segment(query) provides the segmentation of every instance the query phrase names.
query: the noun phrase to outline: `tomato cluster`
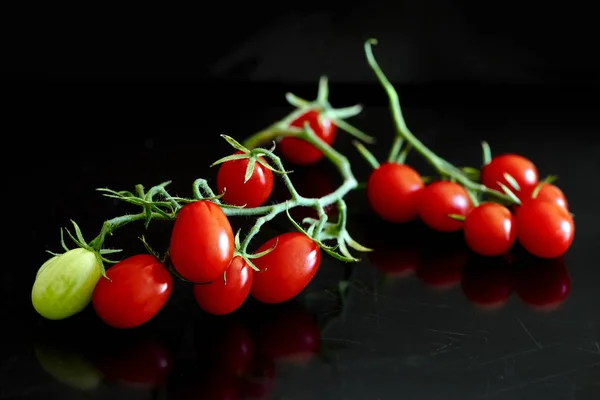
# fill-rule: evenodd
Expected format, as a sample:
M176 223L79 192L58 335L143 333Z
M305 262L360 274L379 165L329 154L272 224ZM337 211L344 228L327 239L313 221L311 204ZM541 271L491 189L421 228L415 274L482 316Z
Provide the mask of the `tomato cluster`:
M524 157L513 154L505 154L493 158L480 169L480 182L487 188L512 195L513 206L489 200L480 203L473 200L474 194L468 192L465 186L450 180L439 180L426 184L420 175L410 166L400 163L388 162L380 165L371 172L366 185L366 196L372 210L380 217L388 222L403 223L418 219L433 230L440 232L454 232L462 230L467 244L473 252L483 256L500 256L508 252L516 242L532 254L541 258L554 258L562 255L569 249L574 237L574 221L568 209L566 197L558 187L548 182L540 182L536 166Z

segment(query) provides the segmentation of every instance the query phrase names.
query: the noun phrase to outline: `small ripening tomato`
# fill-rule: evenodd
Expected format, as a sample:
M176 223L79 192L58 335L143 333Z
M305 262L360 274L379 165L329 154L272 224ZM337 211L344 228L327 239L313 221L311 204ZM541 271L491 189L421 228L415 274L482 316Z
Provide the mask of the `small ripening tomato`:
M370 205L374 212L384 220L395 223L402 223L410 221L416 218L418 214L418 208L419 196L424 187L424 183L420 175L412 168L404 164L392 163L384 163L372 172L369 177L367 182L366 191L367 198Z
M536 198L525 201L517 210L516 215L517 237L519 242L523 248L533 255L540 258L553 258L558 257L565 253L573 242L575 229L574 221L569 212L555 202L544 201Z
M525 256L518 260L515 266L513 276L513 284L515 292L521 299L525 303L536 310L543 311L552 311L558 308L567 298L570 292L571 284L571 279L565 265L563 257L547 260L536 259Z
M81 248L76 248L58 256L51 258L40 267L32 289L31 298L33 307L42 317L52 320L61 320L79 313L90 303L95 286L102 275L98 258L94 252Z
M223 315L231 313L237 310L244 302L249 295L253 279L253 270L242 257L235 256L225 273L225 277L218 278L210 283L194 285L193 291L195 299L202 310L214 315Z
M290 162L297 165L310 165L319 161L323 158L323 154L311 144L301 139L292 137L282 137L278 144L278 148L283 157ZM335 140L337 129L334 123L315 110L311 110L301 116L291 123L291 126L297 128L304 128L305 123L308 123L315 135L331 146Z
M560 188L555 185L547 183L542 183L535 198L538 200L553 202L566 209L568 209L568 203L566 197ZM525 201L533 198L533 193L537 186L529 187L516 193L521 201Z
M472 203L466 190L459 184L447 181L438 181L432 183L423 189L421 196L420 194L418 209L420 217L425 224L436 231L445 232L452 232L460 230L464 223L448 217L448 214L452 214L466 216L472 208Z
M257 336L257 351L262 355L271 359L297 365L305 365L319 352L321 343L321 333L314 317L305 309L293 304L286 303L265 322L261 324Z
M514 193L519 190L523 191L536 186L539 180L538 170L534 164L529 160L517 154L505 154L493 158L488 164L482 167L481 172L481 183L487 187L498 191L503 192L502 188L498 185L497 181L503 184ZM517 182L519 189L514 188L505 178L505 174L510 175Z
M238 393L241 398L257 398L261 399L268 398L274 388L276 367L272 359L266 358L256 358L252 363L249 370L244 375L238 379L237 385Z
M248 369L254 357L254 342L246 326L238 321L225 320L221 317L218 319L198 322L194 332L194 345L197 359L202 370L212 370L216 367L233 375L241 375Z
M150 389L164 386L173 366L173 359L169 351L158 341L151 339L144 339L140 341L139 338L119 343L112 342L107 344L95 363L107 379L127 386L142 387Z
M92 303L98 317L108 325L115 328L124 329L136 327L145 323L154 317L162 308L169 298L172 291L172 277L165 267L153 256L145 254L141 254L126 258L110 268L105 272L109 279L101 279L96 286L93 294Z
M220 166L217 175L217 188L219 193L224 193L221 199L225 203L238 206L246 206L246 208L252 208L260 206L266 202L273 190L274 183L272 171L262 165L258 162L255 162L253 172L249 180L244 183L245 176L249 161L247 158L223 162ZM243 154L240 150L234 154ZM264 161L263 157L259 158Z
M263 252L275 247L272 251L261 257L254 259L254 263L261 271L254 274L251 291L251 295L258 301L269 304L280 303L291 299L304 290L316 273L320 264L321 256L320 248L311 238L300 232L288 232L275 237L267 241L258 249L257 253Z
M508 208L497 203L488 202L490 203L482 203L467 214L463 227L465 240L469 248L476 253L483 256L498 256L508 252L515 242L516 238L516 229L514 217Z
M192 282L210 282L221 277L232 261L234 250L234 237L232 228L227 217L217 204L205 200L201 200L186 205L180 210L172 230L170 242L170 255L173 266L182 277Z
M468 252L464 249L457 247L453 248L447 248L425 249L421 252L419 259L419 264L417 270L417 277L426 285L435 290L447 290L455 287L461 282L463 269L467 262L468 258Z
M506 259L500 258L485 258L474 255L468 262L463 271L462 284L462 289L465 296L469 302L473 303L476 307L486 309L498 309L504 306L511 294L511 280L510 267Z

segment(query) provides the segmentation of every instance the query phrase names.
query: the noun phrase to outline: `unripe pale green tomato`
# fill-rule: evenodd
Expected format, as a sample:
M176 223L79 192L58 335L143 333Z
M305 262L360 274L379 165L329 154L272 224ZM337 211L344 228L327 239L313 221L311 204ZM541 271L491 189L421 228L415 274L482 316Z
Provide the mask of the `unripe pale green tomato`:
M52 258L42 265L35 280L32 291L32 305L41 316L51 320L59 320L67 318L82 311L90 303L94 289L101 276L101 269L96 254L91 251L81 248L70 250L63 254Z

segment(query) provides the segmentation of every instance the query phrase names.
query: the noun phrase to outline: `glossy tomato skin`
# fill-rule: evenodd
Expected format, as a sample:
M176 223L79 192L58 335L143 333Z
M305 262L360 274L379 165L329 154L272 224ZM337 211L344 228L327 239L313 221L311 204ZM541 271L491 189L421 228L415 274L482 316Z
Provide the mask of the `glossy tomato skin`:
M539 180L539 175L536 166L529 160L517 154L505 154L493 158L490 162L481 169L481 183L489 188L503 192L502 188L496 182L500 182L513 191L518 191L505 179L504 174L512 176L519 186L519 190L527 190L536 186Z
M550 202L536 199L532 199L522 203L522 204L517 210L516 215L517 237L520 244L531 254L540 258L554 258L563 255L571 245L574 238L575 227L573 219L569 212L555 202Z
M465 216L472 210L472 203L465 189L459 184L447 181L438 181L432 183L425 188L420 196L418 209L420 218L426 225L435 230L441 232L454 232L460 230L463 226L463 222L455 220L449 217L448 214L453 214Z
M416 218L418 214L418 207L419 197L424 187L424 183L420 175L412 168L404 164L392 163L384 163L372 172L367 182L366 193L369 204L375 213L383 219L389 222L398 223L402 223L410 221Z
M232 228L227 217L217 205L209 201L201 200L186 205L180 210L172 230L170 244L170 255L173 266L182 277L193 282L210 282L221 277L232 261L234 250L234 237Z
M515 218L508 208L497 203L482 203L467 214L464 224L463 229L465 240L470 249L479 255L492 257L504 254L510 250L516 241L516 229Z
M226 279L218 278L207 284L194 285L193 291L195 299L202 310L214 315L225 315L236 311L244 302L249 295L253 279L253 269L246 263L242 257L235 256L230 265L225 272Z
M274 183L272 171L263 166L259 162L255 162L254 166L254 170L249 180L244 184L245 175L249 161L249 159L240 159L225 162L220 165L217 175L217 188L219 193L224 193L221 199L225 203L238 206L244 206L247 208L252 208L260 206L266 202L273 190ZM234 154L243 154L240 150ZM264 157L259 158L264 161Z
M110 280L101 278L94 290L92 301L94 309L99 318L112 327L122 329L134 328L145 323L154 317L162 308L169 298L172 291L172 277L165 267L154 257L146 254L140 254L124 259L107 270L106 274Z
M273 238L264 243L256 252L260 253L276 246L271 252L259 258L254 259L254 264L262 271L254 273L251 295L260 302L270 304L281 303L291 299L300 293L310 282L316 273L320 264L321 252L317 244L302 232L288 232Z
M540 188L535 198L538 200L553 202L564 208L568 210L568 203L566 197L560 188L555 185L547 183L542 183ZM533 198L533 193L537 185L536 186L527 188L516 193L521 201L525 201L529 200Z
M287 137L283 137L279 142L278 147L280 152L285 159L290 162L297 165L310 165L319 161L323 158L323 154L311 144L299 138ZM316 135L326 143L330 145L334 143L337 131L335 124L330 120L321 116L319 112L315 110L311 110L301 116L290 124L294 128L303 128L306 122Z

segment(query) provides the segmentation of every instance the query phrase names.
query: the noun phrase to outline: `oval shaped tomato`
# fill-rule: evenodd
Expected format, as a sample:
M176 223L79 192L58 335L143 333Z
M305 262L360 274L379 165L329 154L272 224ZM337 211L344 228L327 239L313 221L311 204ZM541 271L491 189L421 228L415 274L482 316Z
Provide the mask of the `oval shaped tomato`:
M210 282L221 277L232 261L234 250L234 237L232 228L227 217L218 205L206 200L200 200L186 205L180 210L173 227L170 243L170 256L173 266L182 277L193 282Z
M286 303L282 308L278 310L264 323L260 324L259 331L257 337L257 350L263 356L277 361L281 361L297 365L306 365L319 352L321 344L321 333L314 317L304 309L297 306Z
M424 183L420 175L412 168L404 164L392 163L384 163L371 173L367 182L366 191L367 198L370 205L374 212L384 220L395 223L402 223L410 221L416 218L418 214L418 209L419 197L424 187Z
M472 257L463 270L462 283L461 283L463 292L467 300L479 308L490 309L498 309L504 306L512 293L511 282L511 277L509 265L507 261L503 259L494 259L479 257Z
M292 137L282 137L278 144L278 148L282 156L288 161L297 165L308 165L313 164L319 161L323 158L323 154L311 144L301 139ZM295 120L290 125L296 128L304 128L305 123L308 123L313 132L327 144L332 145L335 140L337 129L334 123L315 110L310 110Z
M545 201L554 202L563 208L568 209L568 203L566 197L560 188L552 184L546 183L542 183L538 192L535 198L538 200ZM533 193L537 185L535 186L526 188L526 189L516 193L521 201L525 201L533 198Z
M96 286L93 294L92 303L98 317L108 325L115 328L124 329L136 327L145 323L154 317L162 308L169 298L172 291L172 276L155 257L145 254L130 256L116 264L107 270L106 274L109 279L101 279Z
M465 216L469 213L472 208L472 203L466 190L459 184L447 181L438 181L432 183L423 189L419 199L418 211L421 219L425 224L436 231L445 232L452 232L460 230L463 226L463 222L455 220L449 217L448 214L453 214Z
M231 313L237 310L244 302L249 295L253 279L253 270L242 257L235 256L225 273L225 279L221 278L217 279L207 284L194 285L193 291L195 299L202 310L214 315L223 315Z
M59 256L50 259L40 267L32 289L31 298L34 309L44 318L52 320L62 320L80 312L90 303L95 286L102 275L99 262L95 253L82 248L77 248L70 250Z
M273 190L274 183L272 171L262 165L258 162L254 162L254 170L249 180L244 183L246 171L249 163L249 159L239 159L222 163L217 174L217 188L219 193L225 193L220 199L225 203L238 206L244 206L247 208L252 208L260 206L269 198ZM240 150L234 154L243 154ZM263 157L259 158L264 161Z
M492 257L501 255L509 251L516 241L516 229L514 217L508 208L497 203L482 203L467 214L463 227L464 234L466 243L471 250L480 255Z
M481 183L491 189L504 192L497 182L501 182L503 184L513 192L522 191L535 187L538 183L539 179L538 171L535 165L529 160L522 156L515 154L505 154L492 158L491 162L481 168ZM519 189L514 188L505 178L505 174L511 175L518 184Z
M539 311L552 311L556 309L566 300L570 293L571 285L571 279L567 268L562 257L549 260L532 259L524 257L518 261L514 269L513 284L515 292L525 304Z
M523 203L517 210L516 214L517 236L519 242L523 248L536 257L545 258L553 258L558 257L565 253L572 244L574 237L575 227L573 219L568 211L555 202L551 202L535 199L531 199Z
M254 274L251 291L251 295L258 301L269 304L280 303L291 299L304 290L316 273L320 264L321 256L320 248L311 238L300 232L288 232L275 237L264 243L256 252L259 253L268 250L276 244L275 249L260 258L254 259L254 263L261 271Z

